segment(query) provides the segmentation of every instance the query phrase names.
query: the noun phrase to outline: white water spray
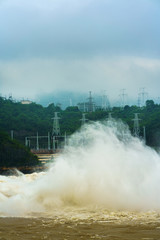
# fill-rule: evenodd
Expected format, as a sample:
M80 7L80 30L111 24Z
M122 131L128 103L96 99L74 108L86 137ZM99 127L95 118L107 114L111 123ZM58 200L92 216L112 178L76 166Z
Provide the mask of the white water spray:
M94 123L89 125L85 125L82 129L71 137L69 145L51 166L47 173L36 173L29 175L21 175L18 177L8 177L0 176L0 213L4 215L14 215L18 216L27 214L33 212L51 212L58 207L76 206L77 207L95 206L102 207L113 210L160 210L160 157L157 152L150 148L145 146L143 142L136 138L132 137L128 129L124 124L115 122L108 121L107 123Z

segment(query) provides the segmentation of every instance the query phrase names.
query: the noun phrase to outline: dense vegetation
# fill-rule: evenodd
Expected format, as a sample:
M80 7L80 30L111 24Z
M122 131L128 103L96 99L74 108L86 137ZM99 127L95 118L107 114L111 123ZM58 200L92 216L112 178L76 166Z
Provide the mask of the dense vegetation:
M10 99L4 99L0 96L0 130L7 132L9 135L12 129L14 132L14 138L24 144L26 136L36 136L37 133L42 136L46 135L52 132L54 112L59 112L61 133L63 134L65 133L70 134L77 130L81 126L81 122L82 114L77 107L69 107L62 111L59 107L55 106L52 102L48 107L44 107L38 104L33 103L26 105L22 104L19 102L14 102ZM129 125L131 131L133 131L133 123L134 113L139 113L140 123L141 135L143 135L143 126L147 127L146 128L146 136L147 144L151 146L159 146L160 134L160 105L156 104L151 100L148 100L145 107L141 108L136 106L125 106L123 109L119 107L113 107L111 111L112 111L112 117L117 119L121 119ZM94 121L98 120L102 120L108 117L109 110L105 111L101 109L97 109L96 111L91 113L87 113L86 118Z
M36 156L33 155L27 148L16 141L11 139L6 133L2 132L0 132L0 167L24 167L34 166L38 164L39 164L39 162Z
M160 105L154 103L153 100L147 100L146 102L146 106L141 108L137 106L130 106L126 105L123 109L119 107L113 107L111 111L112 113L112 117L116 119L120 119L124 122L128 124L129 127L131 132L133 133L133 127L134 123L133 121L135 112L136 113L138 113L140 129L140 136L143 137L143 127L145 127L146 133L146 144L150 146L160 146ZM92 113L88 114L87 118L90 119L95 120L102 119L108 115L109 114L105 112L100 110L99 111Z

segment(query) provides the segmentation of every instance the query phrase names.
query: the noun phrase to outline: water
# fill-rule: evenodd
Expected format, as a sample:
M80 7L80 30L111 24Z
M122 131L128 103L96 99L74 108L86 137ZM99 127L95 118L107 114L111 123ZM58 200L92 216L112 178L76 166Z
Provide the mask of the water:
M109 121L106 123L97 123L86 125L78 132L73 135L69 141L69 145L59 157L51 164L48 172L35 173L28 175L24 175L18 172L15 176L0 176L0 217L0 239L21 239L23 235L23 239L54 239L93 239L157 239L160 234L160 158L159 154L152 149L146 146L143 142L136 138L132 137L126 126L120 122ZM14 238L13 234L14 230L16 234Z

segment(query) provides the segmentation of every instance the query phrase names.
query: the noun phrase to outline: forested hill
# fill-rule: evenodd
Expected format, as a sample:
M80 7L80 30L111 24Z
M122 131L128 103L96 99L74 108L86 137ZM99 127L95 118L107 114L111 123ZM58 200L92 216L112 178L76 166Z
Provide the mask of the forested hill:
M59 112L61 133L63 134L65 133L70 134L77 130L81 126L81 122L82 114L77 107L69 107L62 111L59 107L55 106L52 102L48 107L44 107L40 105L35 103L28 104L22 104L19 102L14 102L9 99L4 99L0 96L0 130L7 132L9 135L12 129L14 132L14 138L24 143L26 136L31 136L36 135L37 131L41 135L46 135L52 132L54 112ZM133 123L134 113L139 113L141 133L143 136L143 126L147 127L146 128L146 132L147 144L153 146L160 146L160 105L156 104L151 100L146 101L146 107L140 108L136 106L126 106L122 109L118 107L113 107L110 111L106 111L99 109L92 113L87 113L86 118L93 121L98 120L102 120L108 117L108 113L111 111L112 113L112 117L117 119L121 119L128 124L132 132L133 129Z
M9 167L29 167L39 165L40 163L37 158L37 157L32 154L24 145L22 145L16 141L11 139L6 133L2 132L0 132L0 167L1 171L3 166L4 169L4 167L8 168Z

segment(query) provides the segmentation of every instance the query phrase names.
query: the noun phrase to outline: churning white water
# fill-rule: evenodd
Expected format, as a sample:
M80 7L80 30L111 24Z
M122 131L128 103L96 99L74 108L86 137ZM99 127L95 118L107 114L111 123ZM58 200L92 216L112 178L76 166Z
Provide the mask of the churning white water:
M69 143L62 154L51 164L48 172L44 173L36 173L28 175L10 176L11 177L0 176L0 210L1 216L24 216L30 213L54 212L56 208L73 207L88 207L93 206L97 208L105 208L111 210L160 210L160 157L158 153L152 149L146 146L143 142L136 138L132 137L127 127L120 122L109 121L102 123L98 122L84 126L80 131L76 133L70 138Z

